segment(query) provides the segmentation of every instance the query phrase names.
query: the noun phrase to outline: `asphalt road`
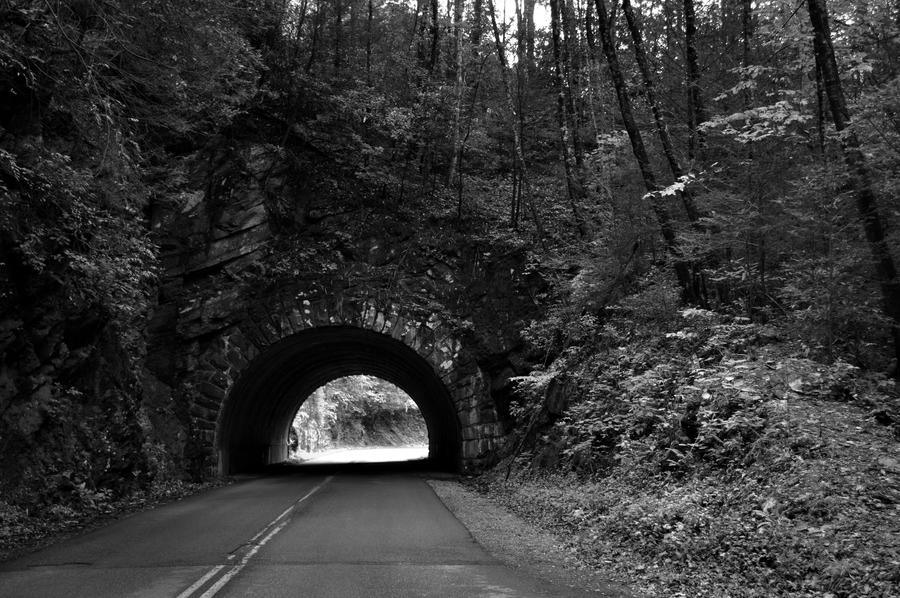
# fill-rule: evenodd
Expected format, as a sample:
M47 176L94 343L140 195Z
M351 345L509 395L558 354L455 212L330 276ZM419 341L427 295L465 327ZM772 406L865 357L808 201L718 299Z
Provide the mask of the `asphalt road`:
M424 460L428 457L428 446L418 446L416 447L370 447L333 449L314 454L303 460L303 464L322 464L379 463L387 463Z
M431 490L420 474L396 468L308 468L246 480L119 520L110 525L0 566L0 596L5 598L148 597L204 598L221 597L363 598L390 597L574 597L592 595L541 582L524 571L505 566L483 550Z

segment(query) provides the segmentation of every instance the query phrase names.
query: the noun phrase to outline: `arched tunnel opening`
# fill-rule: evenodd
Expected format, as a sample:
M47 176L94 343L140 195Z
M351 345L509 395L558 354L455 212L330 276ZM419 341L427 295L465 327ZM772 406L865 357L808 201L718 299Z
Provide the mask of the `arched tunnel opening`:
M351 375L371 375L392 383L407 393L417 405L425 421L428 435L428 467L457 472L461 463L460 425L450 395L430 363L405 344L386 335L350 326L327 326L303 331L280 341L267 348L246 367L227 398L218 422L216 443L218 451L220 474L231 474L256 471L288 459L290 424L303 400L320 387L333 380Z

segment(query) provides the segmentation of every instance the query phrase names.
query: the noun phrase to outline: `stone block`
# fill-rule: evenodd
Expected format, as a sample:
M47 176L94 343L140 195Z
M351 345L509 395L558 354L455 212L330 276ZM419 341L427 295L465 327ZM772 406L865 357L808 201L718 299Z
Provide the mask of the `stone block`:
M479 418L482 423L492 423L497 422L498 419L495 408L492 405L483 403L479 407Z
M202 381L196 384L196 388L198 392L207 397L220 401L224 400L227 394L226 390L213 383L206 381Z
M374 322L375 313L378 312L368 299L360 305L359 327L369 330Z
M456 379L457 375L454 369L446 370L440 369L439 364L435 364L435 363L429 359L434 369L436 375L440 378L444 385L449 387L453 382Z
M235 372L240 372L250 364L247 359L245 359L241 352L235 348L230 350L227 355L226 358L231 370Z
M475 440L481 438L479 426L475 425L467 425L460 430L460 434L463 441L468 441Z
M240 331L243 337L248 341L248 345L255 347L258 350L268 345L268 342L264 334L260 331L252 320L248 319L240 325ZM247 356L249 353L249 348L245 353L245 357L251 360L253 359Z
M476 362L466 350L462 349L456 359L457 369L464 375L473 375L480 370L479 369Z
M211 431L213 434L213 439L215 433L216 425L214 421L208 421L204 419L198 418L194 420L195 429L198 431Z
M312 320L314 326L327 326L331 324L331 316L329 306L324 300L315 303L313 307Z
M470 394L464 399L460 401L460 404L465 406L466 409L476 410L479 409L480 404L483 398L473 393Z
M397 316L392 313L385 313L385 323L380 333L390 336L391 332L395 325L397 320Z
M227 369L220 372L213 381L215 383L223 388L228 392L234 384L235 378Z
M339 288L335 288L332 295L333 302L330 310L331 316L330 320L332 324L337 325L343 324L345 322L344 315L343 295Z
M193 398L195 404L216 413L218 413L221 407L221 400L213 398L200 394Z
M464 459L476 459L483 458L490 452L493 443L489 440L485 439L473 439L471 440L464 440L462 443L462 455Z
M361 321L362 315L363 305L359 303L356 299L351 299L345 297L342 302L342 312L341 316L344 324L352 326L359 326Z
M298 330L295 330L293 321L289 316L288 310L282 306L282 309L273 317L277 317L276 324L280 331L282 338L295 334Z
M432 332L428 327L422 327L418 329L416 336L416 346L413 347L419 355L427 360L434 348L434 340Z
M385 325L385 317L384 312L378 311L375 317L371 330L380 333L383 329Z
M287 310L286 315L289 320L294 333L300 332L308 327L299 307L295 305L291 305Z
M215 431L214 422L212 428L205 426L201 427L201 422L195 421L196 428L194 434L195 437L202 441L205 445L206 450L204 452L208 455L212 455L213 451L212 447L215 439Z
M215 422L218 413L215 410L204 407L196 403L192 403L189 409L189 413L195 421L200 420L210 422Z
M462 374L457 378L457 384L458 388L467 390L474 393L474 383L471 376Z
M455 404L460 405L471 405L474 395L470 388L462 387L464 388L457 388L450 392Z
M446 356L444 352L439 344L434 344L431 351L426 357L426 360L433 364L438 371L443 371L440 367L441 363L446 360Z
M429 329L434 330L440 326L442 322L441 318L436 314L431 314L425 324Z
M403 342L407 331L410 330L406 319L400 316L396 316L393 320L393 325L389 328L391 329L384 331L396 340Z
M263 312L264 319L258 320L256 323L263 335L269 345L273 344L281 340L284 336L279 328L278 329L268 317L268 312Z
M226 357L228 351L223 347L221 349L209 352L204 356L206 364L212 369L220 371L226 371L229 369L230 365Z

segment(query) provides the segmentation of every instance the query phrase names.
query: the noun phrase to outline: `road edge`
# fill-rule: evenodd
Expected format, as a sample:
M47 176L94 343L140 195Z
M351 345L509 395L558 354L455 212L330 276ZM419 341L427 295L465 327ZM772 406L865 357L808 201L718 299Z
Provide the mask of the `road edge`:
M467 528L474 539L493 556L505 564L515 569L525 570L548 582L594 593L600 598L636 598L635 594L622 583L611 579L581 562L570 552L563 548L564 543L551 533L540 530L487 497L472 490L455 480L448 479L426 478L427 482L437 496L453 515Z

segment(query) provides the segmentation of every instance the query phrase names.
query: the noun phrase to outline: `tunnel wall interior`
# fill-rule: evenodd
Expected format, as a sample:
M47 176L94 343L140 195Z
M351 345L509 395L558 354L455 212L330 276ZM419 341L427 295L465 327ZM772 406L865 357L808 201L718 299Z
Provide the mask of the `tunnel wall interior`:
M310 329L276 343L252 361L240 377L225 404L219 428L218 449L223 474L252 470L287 459L287 435L290 424L299 406L313 391L329 381L348 375L367 374L389 381L402 389L416 402L426 423L429 440L429 458L435 467L455 470L461 467L460 427L453 401L446 388L429 363L404 344L390 337L358 328L332 326Z

